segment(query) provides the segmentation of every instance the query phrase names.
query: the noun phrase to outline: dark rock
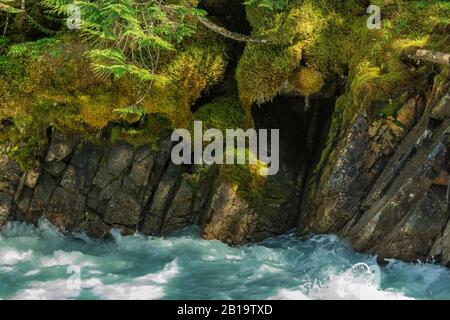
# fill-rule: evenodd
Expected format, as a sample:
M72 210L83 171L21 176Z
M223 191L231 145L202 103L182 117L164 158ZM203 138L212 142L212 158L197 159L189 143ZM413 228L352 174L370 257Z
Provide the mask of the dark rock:
M72 165L68 165L62 177L60 184L63 188L70 190L74 192L81 192L81 190L83 190L85 182L85 175L83 175L83 170L80 170L76 167Z
M98 214L103 217L105 216L107 210L107 206L108 202L104 200L100 200L100 194L102 190L99 188L94 186L91 190L87 196L87 207L94 211Z
M197 184L195 197L193 205L193 215L195 218L195 223L200 223L202 217L206 211L206 207L213 191L213 187L216 181L218 174L218 170L217 166L209 166L205 174L199 176L197 180ZM197 170L201 170L201 168L197 168Z
M389 191L368 210L364 213L360 219L348 233L347 238L357 250L365 251L384 240L389 241L389 232L393 232L400 237L427 236L433 240L437 235L432 236L428 233L424 235L420 235L421 230L416 223L427 225L433 233L437 227L434 223L441 224L447 213L442 213L442 202L437 202L434 192L428 193L438 172L436 169L445 167L448 155L447 138L441 135L441 140L437 141L433 147L429 149L429 153L419 152L408 164L403 170L398 179L392 186ZM421 215L429 216L434 213L432 225L421 221ZM396 254L394 247L392 252L386 252L385 256L389 257ZM427 255L432 244L426 243L428 247L423 255ZM403 228L401 232L394 227L400 223ZM385 247L378 247L378 251L389 249ZM441 203L436 208L433 204ZM433 213L425 214L432 209ZM429 197L434 200L425 200ZM414 229L409 225L415 225Z
M44 163L43 168L46 172L53 176L53 177L58 178L62 175L66 167L66 163L65 163L62 161L51 161L53 162L48 162Z
M106 239L110 238L110 234L111 226L104 223L102 219L97 215L88 211L86 211L81 217L73 231L79 233L84 233L90 237L97 239Z
M319 180L314 198L308 200L303 206L299 224L300 233L317 233L340 232L354 217L359 215L361 203L378 177L384 169L387 161L394 151L405 131L390 119L380 119L370 125L365 117L360 116L354 122L345 138L337 148L337 152L330 167Z
M382 267L387 266L389 263L390 262L386 260L383 256L377 255L376 260L377 264Z
M447 222L447 224L443 232L441 246L442 260L442 264L448 267L450 267L450 222Z
M27 187L33 189L36 187L41 171L39 167L37 167L29 170L25 173L24 184Z
M175 195L165 217L161 232L163 234L168 234L172 232L183 228L194 223L196 218L193 214L193 205L195 197L195 191L191 181L189 181L190 177L185 176L182 179L179 187L175 194Z
M101 151L99 147L91 144L83 144L78 148L76 149L67 168L62 177L60 184L65 188L86 195L89 191L93 183L94 178L99 168L101 156Z
M124 143L118 143L118 144L111 146L109 151L104 158L104 164L100 168L97 173L94 179L94 183L98 188L104 189L108 187L111 183L119 181L119 187L122 183L123 175L127 174L126 169L130 169L129 168L133 159L133 148L130 144ZM111 196L111 191L108 191L105 193L110 195L105 195L107 198ZM109 189L113 189L117 188L117 182L114 186L109 187Z
M441 233L447 221L447 214L445 197L446 189L439 186L434 186L425 194L409 212L407 216L395 226L389 234L385 236L381 242L376 245L375 249L377 253L388 257L411 262L419 260L426 260L435 240Z
M113 181L103 189L101 191L99 195L99 199L102 200L110 200L113 196L120 189L122 184L122 180L118 179Z
M442 236L439 236L434 242L432 246L428 255L428 260L437 262L441 262L442 254Z
M133 160L133 164L129 175L129 179L139 188L146 187L148 183L149 177L154 165L154 160L150 146L143 146L137 150Z
M431 117L437 120L443 121L445 119L450 117L450 93L447 93L432 110Z
M34 214L41 215L47 207L50 201L53 191L57 188L58 184L57 180L50 175L44 171L40 176L36 187L33 196L30 206L30 211Z
M24 213L28 212L33 195L33 189L26 187L25 187L21 193L15 203L20 211Z
M0 192L0 230L8 220L9 217L11 213L12 204L13 200L13 195L7 192Z
M170 163L166 171L163 175L153 196L150 208L147 213L145 212L144 222L141 229L145 234L159 234L166 212L171 201L175 190L176 190L176 184L183 171L187 169L182 166Z
M51 223L59 229L65 232L72 232L80 222L85 212L85 206L86 198L82 195L60 187L58 187L53 193L50 202L46 211L45 218Z
M53 136L51 142L50 147L49 147L45 161L47 162L64 161L68 160L68 159L74 150L79 140L79 136L72 134L66 134L59 131L56 131Z
M123 171L129 167L133 158L133 146L127 143L119 143L110 147L111 149L106 158L106 169L108 174L116 177L120 175Z
M253 232L256 226L256 214L246 201L237 194L238 185L226 181L222 181L214 192L210 203L207 209L202 228L202 238L209 240L216 239L226 243L233 244L247 242L247 236Z
M134 226L138 224L141 211L141 206L138 199L136 199L134 195L130 193L125 189L121 189L117 192L111 197L106 210L105 221L109 224L117 224L121 225Z
M14 196L19 185L21 180L22 174L17 163L4 154L0 154L0 230L8 220L13 212L13 206Z
M0 153L0 180L6 180L10 182L17 183L18 183L22 175L19 166L16 162L11 159L5 154Z
M151 193L158 184L164 172L168 165L170 158L172 147L172 143L170 139L164 139L161 143L159 150L155 159L154 164L153 171L149 182L148 191ZM145 195L149 196L150 194Z

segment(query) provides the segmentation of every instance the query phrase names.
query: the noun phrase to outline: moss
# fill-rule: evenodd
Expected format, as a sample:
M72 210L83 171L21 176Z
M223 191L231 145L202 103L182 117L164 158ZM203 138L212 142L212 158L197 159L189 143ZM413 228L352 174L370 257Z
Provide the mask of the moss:
M218 181L224 180L232 182L238 186L237 193L248 202L251 207L259 214L263 216L268 216L278 213L274 208L287 203L289 195L287 193L289 189L286 185L280 185L270 178L259 173L261 169L262 163L257 165L222 165L219 170L219 174Z
M349 70L347 91L352 93L353 102L347 104L353 114L361 108L369 108L395 98L406 90L413 91L422 86L422 82L412 81L412 79L421 79L428 70L423 69L412 71L402 61L401 57L407 52L422 47L444 51L449 51L449 41L448 30L450 6L442 1L422 1L380 0L373 3L382 7L383 21L382 30L371 30L367 28L366 23L368 17L363 4L357 1L339 1L306 0L302 1L290 1L285 10L275 11L259 7L248 7L247 16L253 28L253 34L267 38L272 44L263 46L248 45L239 63L237 77L240 97L244 105L269 101L281 92L286 84L287 79L295 79L298 75L300 63L323 74L325 80L335 78L336 74L341 75ZM295 46L298 55L288 53ZM380 114L379 110L371 110L370 114ZM345 119L351 118L347 110Z
M229 60L227 42L200 26L195 36L179 45L176 51L162 54L157 72L165 81L154 82L149 91L147 85L130 78L124 78L119 81L96 79L92 73L88 61L84 56L87 46L72 36L62 35L36 41L10 45L8 38L0 37L0 119L12 119L13 125L0 136L20 146L40 144L45 138L45 130L50 126L78 132L87 138L95 137L111 124L119 128L113 135L138 143L154 140L164 127L189 127L193 119L203 120L208 126L222 128L251 126L250 108L251 104L269 101L282 92L291 80L302 95L310 95L319 91L323 84L340 76L346 76L346 87L336 106L324 159L330 156L334 143L357 114L364 110L370 117L395 116L401 104L400 97L406 94L423 94L428 85L427 78L434 68L430 63L414 69L401 58L419 48L427 48L446 52L450 51L448 28L450 21L450 3L442 1L375 0L371 3L382 6L383 21L382 30L369 30L366 25L367 16L363 2L356 0L293 0L274 10L250 5L246 7L246 15L254 35L268 39L271 43L262 45L247 44L238 64L236 74L238 93L231 93L208 104L193 115L190 109L200 96L222 81ZM134 127L124 123L113 110L132 105L145 96L139 106L148 114L148 122ZM222 2L210 0L208 5L219 8Z
M194 115L195 120L199 120L203 122L204 129L215 128L224 131L225 129L246 128L251 126L251 118L242 107L238 97L232 93L217 99L201 107Z
M304 96L309 96L320 91L324 85L324 78L321 72L318 71L311 68L301 68L293 77L289 82Z
M165 115L170 121L173 127L179 128L183 127L187 127L192 120L192 114L190 108L201 95L207 92L212 87L222 81L228 61L223 40L219 37L203 30L199 32L196 39L184 45L167 63L162 66L158 74L168 80L164 82L155 82L147 97L142 103L143 108L149 113L160 113Z
M348 1L343 4L341 1L290 1L288 6L282 11L272 11L265 8L248 6L247 17L253 29L253 33L270 41L270 45L259 46L251 45L247 46L237 68L237 78L239 89L239 94L243 104L248 106L254 103L263 103L269 101L283 91L289 79L299 75L301 61L312 70L319 72L325 75L343 71L349 56L349 49L351 41L347 35L348 31L349 18L362 11L362 6L355 1ZM318 80L314 89L317 90Z
M119 80L96 78L92 72L89 61L85 56L87 45L72 36L64 35L10 46L5 54L0 56L0 119L13 119L13 126L1 134L0 138L16 146L23 146L33 139L42 147L45 143L45 131L52 126L64 131L77 132L88 140L96 140L102 130L112 123L122 124L122 136L135 144L153 142L160 133L163 127L188 127L193 118L189 107L207 90L222 80L228 59L221 38L202 29L193 40L180 44L178 52L171 52L161 57L158 72L168 81L155 83L147 93L148 85L132 78L126 77ZM150 115L146 123L138 129L129 127L114 110L129 107L142 97L141 108Z
M159 142L161 138L168 135L167 131L170 125L167 119L158 114L154 114L148 116L143 126L138 128L130 127L123 126L122 124L116 124L112 126L111 132L110 139L112 143L116 143L122 141L126 141L132 145L136 147L146 144L151 144L156 151L159 146Z
M238 85L239 94L241 101L244 106L248 107L255 103L261 104L270 100L280 93L287 79L287 75L289 75L295 70L298 65L297 57L298 51L292 49L274 46L264 47L261 45L247 45L243 55L239 62L236 74Z
M41 146L40 143L36 137L32 137L29 141L20 145L15 145L10 151L8 155L10 157L17 162L21 171L25 171L33 165Z

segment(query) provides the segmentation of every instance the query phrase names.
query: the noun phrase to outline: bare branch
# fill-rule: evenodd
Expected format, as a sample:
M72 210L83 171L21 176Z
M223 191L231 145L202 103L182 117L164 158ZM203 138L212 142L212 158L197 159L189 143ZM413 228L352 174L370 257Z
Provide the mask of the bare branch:
M414 55L410 55L409 58L412 59L417 60L421 60L425 61L439 64L448 65L450 64L450 54L448 53L444 53L436 51L422 49L418 49L415 53Z
M263 44L268 42L267 40L238 33L232 32L214 23L208 19L203 17L197 17L200 22L206 27L211 30L225 37L236 41L250 43L258 43Z

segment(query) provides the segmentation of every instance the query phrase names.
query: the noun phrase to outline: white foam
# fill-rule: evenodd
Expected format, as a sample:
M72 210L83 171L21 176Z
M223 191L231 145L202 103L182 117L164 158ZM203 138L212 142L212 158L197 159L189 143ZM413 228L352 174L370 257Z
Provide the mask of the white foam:
M20 251L10 248L7 247L5 248L0 249L0 265L14 265L18 263L27 261L31 260L33 252L30 250L24 251Z
M92 289L92 293L101 298L115 300L119 299L124 300L154 300L163 298L165 294L164 289L162 285L166 283L178 273L178 266L176 260L166 265L160 272L149 274L135 279L128 284L110 284L106 285L102 283L96 284Z
M1 272L10 272L14 271L14 267L10 266L1 266L0 269Z
M41 266L44 267L62 266L67 265L76 265L82 267L96 267L95 263L88 261L81 261L86 258L82 253L77 251L69 252L59 250L55 251L51 257L46 257L42 258L41 262Z
M379 287L379 280L373 270L365 264L356 264L345 272L331 275L328 281L315 283L302 286L297 290L282 289L274 296L268 299L295 300L302 300L306 299L321 300L407 300L412 299L399 292L395 292L390 290L384 290ZM367 266L367 270L363 272L360 267Z
M51 280L53 281L41 282L32 282L30 288L24 289L19 291L12 299L15 300L61 300L75 298L79 296L81 292L81 288L73 288L67 285L67 280Z
M92 291L95 295L103 299L112 300L153 300L162 298L164 295L164 291L161 287L153 285L126 284L121 284L105 285L101 284L94 287Z
M228 255L228 254L224 257L228 260L242 260L242 257L235 255Z
M269 298L268 300L310 300L306 294L299 290L280 289L277 294Z
M40 270L36 269L32 270L31 270L25 273L24 276L25 277L36 275L40 273Z
M265 264L264 264L259 267L249 279L250 281L261 279L270 274L274 274L277 273L282 272L282 270L278 268Z
M175 260L166 265L162 271L155 273L150 274L140 277L136 278L135 281L140 282L146 282L148 281L159 284L165 284L179 272L178 267L177 261Z

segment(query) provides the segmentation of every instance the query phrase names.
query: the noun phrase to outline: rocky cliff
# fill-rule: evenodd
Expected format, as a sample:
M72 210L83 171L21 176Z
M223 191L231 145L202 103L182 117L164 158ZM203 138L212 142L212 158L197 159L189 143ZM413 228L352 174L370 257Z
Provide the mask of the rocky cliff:
M200 225L205 239L219 239L228 243L237 243L262 240L268 236L282 233L294 225L293 213L285 210L290 201L279 202L272 200L273 206L259 211L240 193L239 176L232 178L231 173L217 167L196 167L185 165L174 165L170 160L172 143L169 138L163 139L157 148L151 145L134 146L124 141L113 143L106 139L103 143L84 142L76 135L54 131L44 158L36 162L35 166L22 173L18 164L7 155L8 147L4 147L1 157L0 174L1 183L0 194L0 227L10 220L37 223L40 218L44 218L64 233L81 232L96 238L108 238L111 228L120 228L125 235L138 231L150 235L164 235L192 224ZM298 198L294 191L289 199Z
M436 81L434 87L426 97L414 96L406 100L395 118L370 120L367 110L361 111L354 119L349 127L336 142L336 146L322 165L318 167L311 178L307 195L303 204L299 220L299 233L338 233L359 251L368 251L378 254L380 259L393 258L409 261L432 259L441 260L444 265L449 263L448 245L450 241L448 230L449 211L450 129L450 101L448 76L445 80Z
M137 231L151 235L164 235L192 224L198 224L205 239L217 239L232 244L257 241L286 231L294 227L297 220L299 233L338 233L357 250L376 253L381 258L395 258L408 261L436 259L447 265L450 260L449 192L450 149L450 81L446 78L437 81L427 97L415 96L407 99L395 117L371 119L364 110L354 118L347 130L340 135L328 157L324 161L325 150L314 170L311 161L305 161L304 152L308 145L308 129L302 135L294 126L313 122L312 113L301 107L301 100L291 99L291 110L283 117L279 111L271 115L271 110L277 110L276 103L267 109L257 109L254 113L256 123L263 127L282 126L281 153L282 163L280 172L262 186L254 183L255 177L238 174L230 168L175 165L170 161L172 143L168 137L162 138L158 146L146 144L135 147L125 141L112 142L107 135L102 143L86 142L76 135L55 131L50 135L47 149L33 167L22 173L17 163L7 156L8 146L2 146L0 173L0 226L12 219L34 223L43 217L64 232L85 232L91 237L108 238L111 228L121 228L126 235ZM250 193L259 189L260 194Z

